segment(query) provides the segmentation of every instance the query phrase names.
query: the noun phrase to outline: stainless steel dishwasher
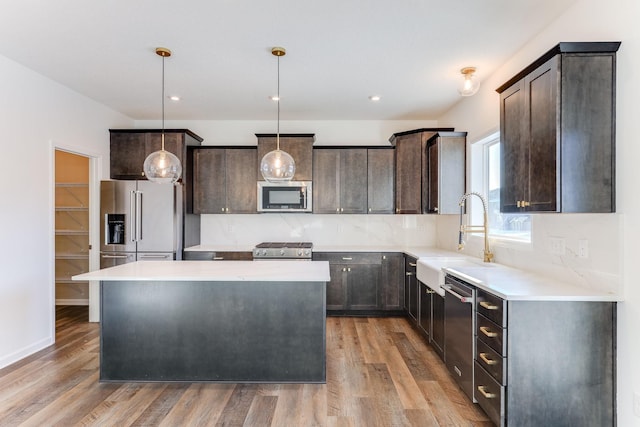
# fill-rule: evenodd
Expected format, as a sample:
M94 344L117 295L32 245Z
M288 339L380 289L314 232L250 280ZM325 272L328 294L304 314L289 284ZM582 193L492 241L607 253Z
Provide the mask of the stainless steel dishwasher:
M445 363L449 371L462 389L472 401L476 402L474 395L474 366L473 362L475 351L475 341L474 336L476 316L474 312L475 308L476 288L451 275L446 275L444 287L445 293Z

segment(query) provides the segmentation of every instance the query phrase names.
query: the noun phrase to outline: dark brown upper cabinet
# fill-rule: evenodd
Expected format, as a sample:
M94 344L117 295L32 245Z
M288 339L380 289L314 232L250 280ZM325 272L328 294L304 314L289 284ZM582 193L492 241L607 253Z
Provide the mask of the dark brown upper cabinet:
M311 181L313 178L313 145L315 138L315 134L280 134L280 149L291 155L295 161L296 169L293 179L295 181ZM276 138L276 134L256 134L258 141L258 169L261 160L267 153L276 149L277 145ZM262 174L258 170L258 180L264 181Z
M253 147L217 148L202 147L193 150L193 214L238 214L257 213L257 189L256 185L258 170L257 150Z
M367 213L367 148L315 148L313 152L313 213L345 213L354 214Z
M615 90L616 54L621 42L574 42L558 44L499 88L500 98L501 182L501 212L615 212Z
M110 129L110 175L111 179L129 180L146 179L143 170L144 161L148 155L161 149L161 139L162 131L158 129ZM175 154L181 162L183 169L180 181L186 182L185 176L189 173L187 169L187 147L200 145L203 139L189 130L183 129L166 129L165 134L165 150Z
M427 158L426 153L426 143L437 131L453 131L453 128L424 128L394 134L389 140L395 147L395 214L419 214L424 213L423 192L423 186L427 184L426 167Z
M394 214L394 189L395 175L394 171L395 159L395 151L392 147L378 148L367 148L367 202L369 214Z
M438 214L459 214L459 200L465 194L466 184L466 132L436 132L426 143L426 183L423 187L423 200L425 204L424 212Z

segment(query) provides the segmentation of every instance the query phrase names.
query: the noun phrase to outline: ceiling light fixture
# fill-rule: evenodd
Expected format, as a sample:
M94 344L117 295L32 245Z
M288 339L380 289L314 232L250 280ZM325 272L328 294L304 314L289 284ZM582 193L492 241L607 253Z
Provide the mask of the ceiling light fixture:
M162 57L162 121L161 144L161 150L153 152L145 159L143 167L144 173L148 180L158 183L175 183L180 177L182 171L182 167L178 158L172 153L165 150L165 82L164 63L166 58L171 56L171 52L168 48L157 47L156 54Z
M476 67L465 67L460 70L462 75L463 73L464 79L460 86L458 90L461 96L471 96L475 94L478 90L480 86L480 82L476 79L475 75Z
M375 102L380 101L381 97L378 95L371 95L370 97L369 95L369 100Z
M276 145L276 150L268 152L262 159L260 165L260 170L264 179L271 182L278 181L287 181L292 179L295 173L295 161L289 154L281 150L279 145L280 139L280 57L286 55L286 50L281 47L273 47L271 53L278 58L277 79L277 93L276 97L272 99L277 102L277 122Z

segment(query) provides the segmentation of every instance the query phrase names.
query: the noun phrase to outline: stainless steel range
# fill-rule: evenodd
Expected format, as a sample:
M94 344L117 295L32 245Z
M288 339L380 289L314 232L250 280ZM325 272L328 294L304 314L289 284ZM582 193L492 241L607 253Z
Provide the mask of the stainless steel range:
M300 260L311 260L312 256L312 243L308 242L265 242L257 245L253 250L253 260L266 260L281 259L285 260L289 259Z

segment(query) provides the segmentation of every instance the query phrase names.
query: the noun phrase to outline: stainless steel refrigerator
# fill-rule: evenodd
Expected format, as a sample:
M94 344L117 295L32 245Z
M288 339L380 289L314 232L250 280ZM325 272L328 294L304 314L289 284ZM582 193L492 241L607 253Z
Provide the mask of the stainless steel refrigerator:
M184 208L181 185L159 184L147 181L111 181L101 181L101 227L101 268L142 260L173 260L182 258Z

